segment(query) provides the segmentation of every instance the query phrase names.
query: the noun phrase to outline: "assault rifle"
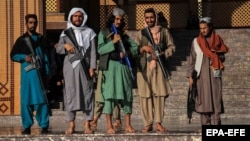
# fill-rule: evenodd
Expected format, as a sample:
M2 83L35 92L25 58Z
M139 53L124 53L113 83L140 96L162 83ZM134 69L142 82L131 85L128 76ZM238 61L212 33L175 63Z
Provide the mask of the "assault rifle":
M167 70L166 67L165 61L162 59L165 59L160 56L161 51L159 46L156 45L152 37L152 35L150 31L149 27L146 27L146 28L142 30L142 34L147 38L152 45L153 51L154 49L154 54L155 54L160 65L162 71L165 78L169 79L170 78Z
M81 64L86 76L87 80L90 80L91 79L88 69L87 65L84 59L84 57L82 53L82 51L79 46L75 37L75 35L72 28L69 28L64 31L64 32L69 38L77 49L76 51L77 51L75 55L76 56L74 56L68 60L72 63L77 60L80 60Z
M42 69L42 62L39 56L37 56L33 48L29 37L25 37L24 40L25 43L31 52L32 62L30 65L24 68L27 72L31 70L31 69L35 69L37 70L38 78L40 82L42 90L46 100L46 101L48 105L47 93L51 92L45 88L44 83L41 72L40 71L41 67Z
M193 84L192 85L192 90L190 87L188 91L187 107L187 113L189 120L189 124L191 123L192 115L192 114L195 110L195 100L198 94L197 89L197 72L194 70L192 73Z
M124 46L122 40L119 40L119 44L120 50L125 56L124 58L128 67L129 67L130 73L133 80L135 80L135 78L133 74L133 70L128 56L127 54ZM112 28L111 26L113 32L115 33L113 34L118 34L117 30L114 24L112 24Z

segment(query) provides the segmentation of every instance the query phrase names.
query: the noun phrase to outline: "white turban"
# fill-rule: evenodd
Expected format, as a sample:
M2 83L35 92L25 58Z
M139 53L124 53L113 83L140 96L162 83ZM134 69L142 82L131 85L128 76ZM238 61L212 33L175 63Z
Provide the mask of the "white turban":
M200 18L199 21L200 22L205 22L209 24L210 23L212 23L212 18L210 17L202 17L204 18Z
M67 24L67 28L73 27L71 28L75 29L81 29L85 28L85 25L87 21L88 17L85 11L81 8L75 8L77 7L73 8L72 8L70 12L69 12ZM71 16L75 14L77 12L81 12L83 15L83 21L81 26L79 27L77 27L73 25L71 20Z

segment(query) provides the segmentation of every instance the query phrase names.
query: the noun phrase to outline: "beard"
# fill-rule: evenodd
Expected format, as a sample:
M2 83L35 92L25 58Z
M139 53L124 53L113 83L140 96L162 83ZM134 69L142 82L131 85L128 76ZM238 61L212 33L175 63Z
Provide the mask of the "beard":
M211 29L208 34L204 35L206 37L204 38L209 38L211 36L212 32Z
M80 27L82 24L82 22L78 21L74 21L76 22L72 22L73 25L77 27Z
M31 27L30 29L29 27L29 32L34 33L36 32L36 28L35 27Z
M150 26L150 28L155 26L155 22L148 22L147 24L149 28Z

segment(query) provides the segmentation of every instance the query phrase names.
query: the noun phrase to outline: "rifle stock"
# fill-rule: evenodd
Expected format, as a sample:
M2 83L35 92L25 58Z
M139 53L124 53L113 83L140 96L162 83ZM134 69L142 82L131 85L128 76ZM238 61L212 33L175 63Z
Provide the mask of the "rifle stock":
M135 78L133 74L133 71L132 66L130 62L129 58L127 54L124 46L121 39L120 41L119 39L119 43L120 51L126 56L124 58L128 67L129 67L129 69L132 79L135 80ZM114 24L112 24L112 28L111 26L113 32L115 33L113 34L118 34L117 30Z
M87 80L90 80L91 78L89 73L88 68L84 59L84 57L81 52L80 50L79 52L79 47L77 41L73 32L72 28L68 28L70 29L66 29L64 32L69 38L77 49L78 49L78 53L76 54L78 58L81 62L82 67L85 73Z
M160 51L158 47L156 45L152 37L152 35L150 31L149 27L146 27L146 28L142 30L142 34L147 37L147 38L152 45L152 47L154 50L154 52L160 65L162 71L165 78L169 79L170 78L168 73L166 69L166 66L160 55Z

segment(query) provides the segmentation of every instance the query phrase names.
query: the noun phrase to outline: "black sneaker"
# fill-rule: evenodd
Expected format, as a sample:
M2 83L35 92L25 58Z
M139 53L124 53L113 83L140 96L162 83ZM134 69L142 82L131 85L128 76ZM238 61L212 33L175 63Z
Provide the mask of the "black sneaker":
M42 133L43 134L47 134L48 132L48 128L42 128L41 134Z
M30 128L25 128L22 132L22 134L30 135L31 133L31 132Z

